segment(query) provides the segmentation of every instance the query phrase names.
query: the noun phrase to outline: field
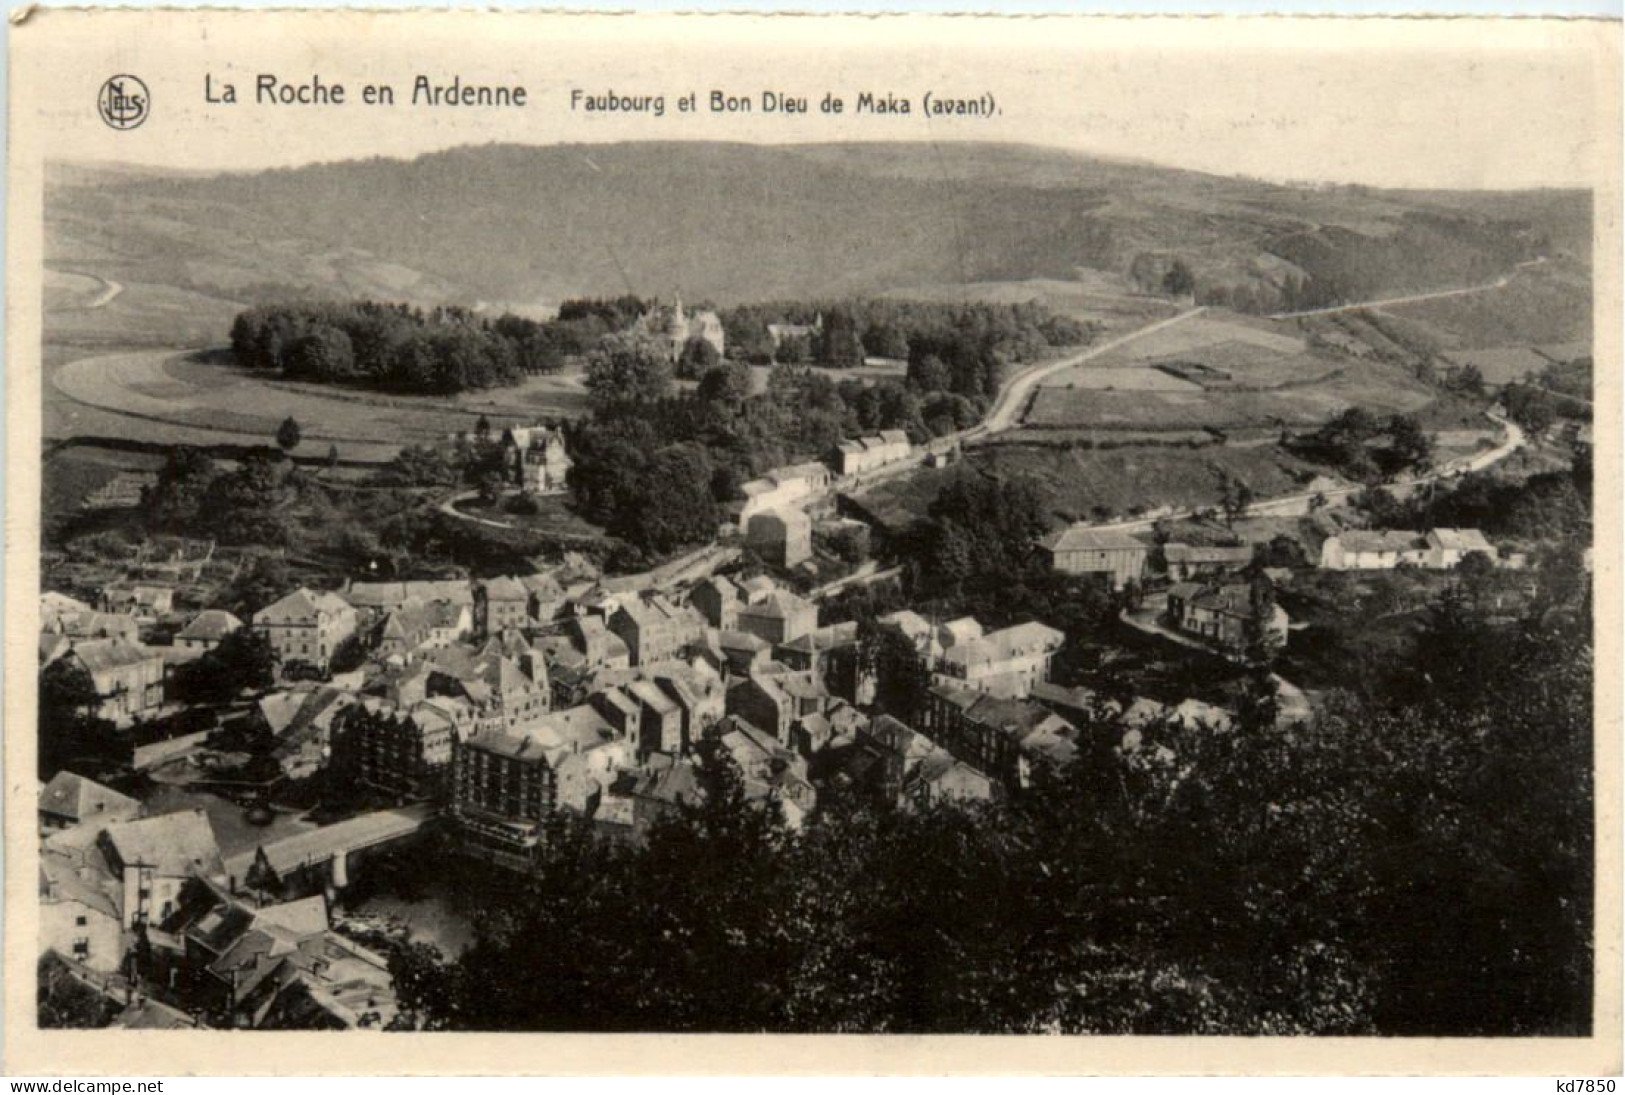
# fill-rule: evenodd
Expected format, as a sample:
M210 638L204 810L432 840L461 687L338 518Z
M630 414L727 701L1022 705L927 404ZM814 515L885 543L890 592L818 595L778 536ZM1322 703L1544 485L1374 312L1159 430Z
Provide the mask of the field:
M1048 379L1036 394L1023 424L1037 430L1131 431L1140 434L1214 429L1230 430L1315 426L1356 404L1379 413L1419 414L1430 426L1472 425L1476 410L1440 401L1439 393L1396 363L1312 348L1293 326L1222 313L1208 313L1149 335Z

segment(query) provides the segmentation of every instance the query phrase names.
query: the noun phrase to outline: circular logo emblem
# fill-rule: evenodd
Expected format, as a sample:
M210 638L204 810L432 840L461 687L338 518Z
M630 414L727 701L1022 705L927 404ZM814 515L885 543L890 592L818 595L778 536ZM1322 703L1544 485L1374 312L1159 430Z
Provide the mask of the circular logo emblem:
M125 74L111 77L101 87L97 101L98 112L105 123L116 130L128 130L138 127L146 120L150 107L150 96L144 81L134 76Z

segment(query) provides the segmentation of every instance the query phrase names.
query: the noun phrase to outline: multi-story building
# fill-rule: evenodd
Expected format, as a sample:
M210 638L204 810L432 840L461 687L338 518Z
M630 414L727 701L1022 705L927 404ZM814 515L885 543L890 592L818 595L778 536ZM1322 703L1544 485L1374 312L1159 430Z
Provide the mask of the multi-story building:
M545 824L560 805L560 768L568 758L588 753L620 740L617 728L590 704L551 713L542 721L520 732L484 727L453 748L452 808L470 853L519 870L529 866L542 839Z
M480 634L487 636L497 634L506 629L523 629L530 621L531 592L519 578L499 577L479 583L475 589L477 623Z
M660 346L672 361L676 361L690 341L696 339L709 343L720 359L725 349L725 332L720 318L714 311L698 310L691 313L685 312L680 298L675 298L670 306L657 303L635 321L634 329Z
M99 833L96 844L117 887L121 923L126 929L138 923L161 923L173 913L181 890L189 879L199 878L225 882L225 873L218 844L208 815L200 809L110 825Z
M789 507L753 514L746 523L746 541L751 550L768 563L782 567L793 567L812 557L812 521L805 513Z
M711 628L723 631L734 630L739 612L744 603L744 595L738 586L726 576L717 575L709 578L694 587L689 596L690 603L699 611Z
M932 688L920 719L921 729L958 759L1002 782L1008 789L1015 790L1028 785L1034 764L1045 764L1058 768L1073 760L1078 750L1076 729L1068 721L1042 705L1026 700L1000 698L941 684Z
M301 588L253 614L253 626L268 638L274 654L280 662L303 661L324 672L339 643L355 634L357 627L357 612L353 606L334 593Z
M432 799L443 795L458 733L455 712L439 709L434 701L424 701L408 712L378 699L366 699L341 711L334 719L333 739L347 754L362 783L376 791L401 799Z
M1249 641L1249 632L1255 627L1261 627L1263 635L1276 644L1285 645L1289 632L1289 616L1280 606L1272 603L1267 608L1267 618L1259 622L1248 584L1204 585L1193 583L1180 583L1170 587L1167 604L1168 618L1179 630L1205 639L1212 644L1232 653L1242 653Z

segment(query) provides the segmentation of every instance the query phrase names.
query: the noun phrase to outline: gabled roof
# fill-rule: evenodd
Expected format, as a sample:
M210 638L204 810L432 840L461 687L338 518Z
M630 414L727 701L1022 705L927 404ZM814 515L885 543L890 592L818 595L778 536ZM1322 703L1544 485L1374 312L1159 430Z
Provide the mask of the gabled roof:
M172 877L196 876L206 877L219 875L223 869L219 847L209 817L205 811L198 809L111 825L104 832L123 865L141 864L152 866L161 874Z
M330 591L316 591L302 587L254 613L253 620L255 624L302 624L314 621L318 613L336 614L351 611L351 604Z
M1435 528L1430 535L1436 538L1441 548L1454 551L1494 553L1495 549L1478 529L1470 529Z
M39 810L71 819L75 823L95 820L122 821L133 819L141 810L141 802L67 770L58 772L40 793Z
M1011 658L1053 652L1065 642L1064 633L1036 621L1029 621L965 642L948 647L943 655L943 660L951 664L966 666L997 663Z
M517 578L504 576L486 580L482 585L488 600L528 601L530 592L522 581Z
M217 609L208 609L196 616L176 637L183 639L195 639L207 641L217 641L242 627L242 621L231 613Z

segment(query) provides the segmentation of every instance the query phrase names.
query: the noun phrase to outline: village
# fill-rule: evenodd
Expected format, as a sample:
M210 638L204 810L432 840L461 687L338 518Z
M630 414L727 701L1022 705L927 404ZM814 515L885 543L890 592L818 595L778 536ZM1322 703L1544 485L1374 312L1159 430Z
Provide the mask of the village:
M820 603L776 579L810 559L815 526L867 527L833 513L834 488L919 458L901 430L840 443L823 461L785 466L745 485L718 545L699 570L610 577L580 555L533 572L482 579L378 581L355 577L337 589L293 588L242 619L220 608L177 614L172 586L142 580L110 585L95 605L49 590L41 596L41 670L84 673L86 714L124 732L158 720L174 727L199 714L201 728L137 746L122 780L149 788L143 799L112 788L108 773L61 768L40 792L42 951L123 1006L115 1025L387 1028L397 1017L388 953L402 938L345 911L346 887L369 858L440 833L460 855L524 874L560 818L577 819L607 838L632 842L702 797L701 753L726 755L750 800L794 830L812 822L829 794L856 794L903 809L1006 799L1100 746L1165 765L1175 758L1163 741L1167 728L1225 734L1236 715L1205 700L1118 699L1051 680L1052 663L1070 636L1038 619L994 629L971 617L939 620L906 608L881 615L867 634L853 621L820 624ZM1084 578L1125 599L1124 621L1239 663L1289 643L1291 621L1279 604L1256 597L1255 545L1204 547L1078 523L1037 544L1055 573ZM1476 530L1350 531L1328 538L1314 566L1328 571L1457 570L1467 561L1520 568ZM541 425L502 432L507 491L541 495L566 489L571 460L559 431ZM176 702L174 676L211 658L245 658L259 642L269 678L202 707ZM886 675L919 671L925 692L910 723L875 705ZM291 804L285 791L326 780L318 809ZM1301 692L1287 686L1278 718L1307 718ZM914 658L914 669L876 655L887 641ZM767 565L747 574L739 551Z

